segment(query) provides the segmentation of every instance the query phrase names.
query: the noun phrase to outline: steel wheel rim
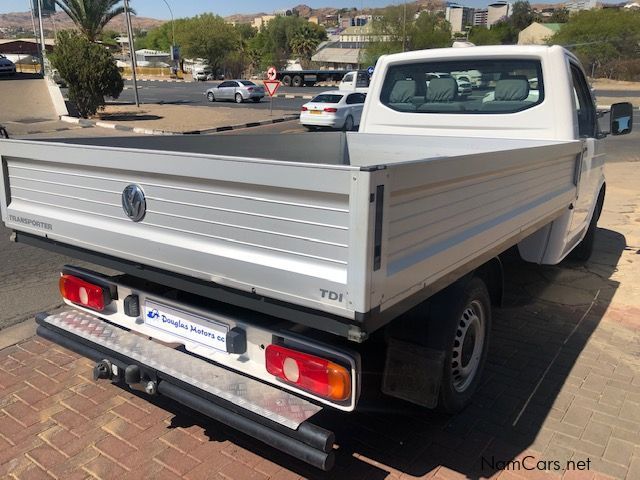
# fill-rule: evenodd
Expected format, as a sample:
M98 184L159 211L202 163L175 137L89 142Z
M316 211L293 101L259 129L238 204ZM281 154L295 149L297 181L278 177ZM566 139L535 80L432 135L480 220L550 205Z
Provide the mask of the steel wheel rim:
M484 345L485 331L485 311L482 303L478 300L474 300L464 309L456 327L456 331L452 350L451 363L451 374L453 387L457 392L461 393L465 391L473 381L477 374L479 367Z

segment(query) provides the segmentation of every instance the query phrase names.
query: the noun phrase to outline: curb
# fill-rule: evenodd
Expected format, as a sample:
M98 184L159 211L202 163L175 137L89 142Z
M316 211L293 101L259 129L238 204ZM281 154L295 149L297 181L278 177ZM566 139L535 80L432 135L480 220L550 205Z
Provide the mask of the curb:
M306 95L286 94L278 94L273 96L276 98L280 98L293 99L299 98L300 99L310 99L314 98L314 95Z
M181 132L176 132L163 130L147 129L139 127L130 127L123 125L101 121L91 120L68 116L61 116L60 120L67 123L71 123L87 127L98 127L124 131L130 131L136 133L150 135L186 135L211 133L249 128L271 124L280 123L292 120L299 118L299 114L293 114L282 117L256 122L252 122L240 124L217 127L206 129Z

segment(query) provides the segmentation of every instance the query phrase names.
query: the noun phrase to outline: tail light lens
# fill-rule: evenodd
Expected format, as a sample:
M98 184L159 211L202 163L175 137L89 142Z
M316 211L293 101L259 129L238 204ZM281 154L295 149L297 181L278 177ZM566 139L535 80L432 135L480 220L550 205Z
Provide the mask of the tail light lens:
M301 111L308 111L308 108L306 106L302 106L301 109Z
M343 401L349 398L351 391L351 379L349 371L344 367L326 359L277 345L269 345L266 349L266 368L269 373L301 389L334 401Z
M323 109L325 110L323 111L331 113L335 113L339 110L337 108L329 107Z
M247 91L248 90L249 91L253 91L254 89L254 87L248 87Z
M62 297L76 304L95 310L100 311L104 310L105 306L110 300L110 296L109 292L99 285L92 284L80 278L67 274L63 274L60 278L59 283L59 287Z

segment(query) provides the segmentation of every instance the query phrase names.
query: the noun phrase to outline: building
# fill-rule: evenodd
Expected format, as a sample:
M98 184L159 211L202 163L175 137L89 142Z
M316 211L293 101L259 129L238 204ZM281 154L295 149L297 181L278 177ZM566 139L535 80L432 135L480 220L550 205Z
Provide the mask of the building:
M326 68L338 68L351 69L358 68L360 64L360 60L369 43L378 42L390 41L389 35L380 35L373 30L373 24L370 22L363 26L353 26L346 28L339 33L337 41L331 41L323 43L312 57L311 60L320 64Z
M487 26L488 18L488 9L484 8L486 9L476 9L474 10L473 21L473 26L480 26L485 27Z
M264 15L259 17L255 17L251 25L258 30L260 30L271 20L277 17L275 16L277 15Z
M171 56L170 52L165 52L146 49L135 50L136 61L138 66L145 67L167 67L172 63Z
M455 3L449 3L446 8L445 13L445 18L451 25L452 33L460 33L465 31L465 27L473 24L473 18L474 10Z
M39 56L39 42L32 38L19 38L17 39L0 39L0 53L7 56ZM55 45L55 39L45 39L45 46L48 53L52 52Z
M550 38L561 29L564 24L556 23L542 23L534 22L519 33L517 45L545 45Z
M582 10L589 10L597 8L597 0L576 0L565 4L566 8L571 12L574 12Z
M487 21L487 25L489 28L496 23L511 16L511 4L505 1L498 1L488 5Z

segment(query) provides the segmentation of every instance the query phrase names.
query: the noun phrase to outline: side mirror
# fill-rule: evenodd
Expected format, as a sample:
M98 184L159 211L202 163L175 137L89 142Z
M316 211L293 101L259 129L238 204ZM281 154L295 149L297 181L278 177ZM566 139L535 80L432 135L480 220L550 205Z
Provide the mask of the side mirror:
M631 133L633 126L633 107L631 103L626 102L624 103L616 103L611 106L610 117L610 131L611 135L622 135Z

